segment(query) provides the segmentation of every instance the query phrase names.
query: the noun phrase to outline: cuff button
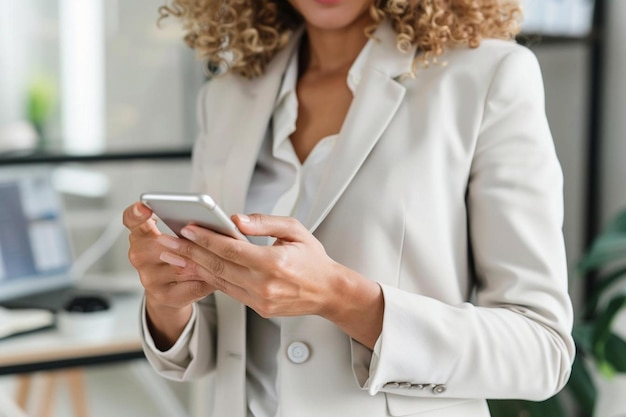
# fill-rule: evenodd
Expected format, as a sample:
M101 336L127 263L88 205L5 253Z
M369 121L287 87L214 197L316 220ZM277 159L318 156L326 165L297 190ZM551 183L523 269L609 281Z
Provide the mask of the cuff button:
M447 388L445 385L441 384L437 385L435 385L432 390L433 393L437 395L445 393Z

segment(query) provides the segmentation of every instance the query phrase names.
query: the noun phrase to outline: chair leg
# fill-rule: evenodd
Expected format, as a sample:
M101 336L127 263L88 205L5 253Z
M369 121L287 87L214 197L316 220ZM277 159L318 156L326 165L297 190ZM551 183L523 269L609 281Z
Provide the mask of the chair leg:
M75 417L88 417L88 413L86 397L85 381L83 369L73 369L65 372L65 375L68 381L70 396Z
M22 410L26 411L28 404L28 400L32 383L32 376L29 374L22 374L17 377L17 384L16 403Z
M40 406L40 411L39 415L42 417L52 417L53 415L55 403L55 395L57 388L59 376L59 372L51 372L43 374L44 383L42 399Z
M85 377L83 369L76 368L67 371L49 372L43 374L43 389L38 416L43 417L52 417L54 410L59 378L67 381L72 409L75 417L88 417L88 411L85 384ZM33 383L33 376L29 374L24 374L17 377L17 384L16 403L22 410L27 411L29 397Z

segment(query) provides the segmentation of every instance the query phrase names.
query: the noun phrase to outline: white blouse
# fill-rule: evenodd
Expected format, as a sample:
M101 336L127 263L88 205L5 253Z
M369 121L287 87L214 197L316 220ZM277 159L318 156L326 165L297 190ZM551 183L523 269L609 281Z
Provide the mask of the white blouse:
M245 209L246 213L269 213L280 216L290 216L302 221L307 217L333 148L339 134L328 136L319 141L302 164L299 160L289 138L296 128L298 105L296 90L298 74L298 48L295 48L284 76L274 109L271 123L261 148L248 191ZM277 394L278 356L280 343L280 318L264 319L248 308L247 313L246 394L248 409L248 417L276 417L280 415ZM166 352L162 352L157 349L149 333L144 309L142 316L143 331L146 343L150 351L176 368L184 368L189 356L186 349L197 315L197 309L194 304L192 317L175 345ZM348 74L347 84L353 95L360 78L360 74L370 48L368 42L355 61ZM265 245L272 243L272 239L265 237L250 237L254 243Z

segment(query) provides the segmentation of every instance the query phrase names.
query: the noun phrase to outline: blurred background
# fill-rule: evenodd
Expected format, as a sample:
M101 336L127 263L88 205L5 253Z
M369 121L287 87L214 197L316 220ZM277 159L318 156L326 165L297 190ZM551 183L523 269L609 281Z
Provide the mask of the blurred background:
M31 166L50 166L53 182L63 198L74 253L80 255L96 241L111 224L120 224L122 209L138 199L139 193L150 190L187 191L190 173L188 156L195 134L195 98L205 78L202 66L182 41L181 28L170 18L157 25L159 3L151 0L0 0L0 171ZM532 49L540 61L544 78L548 116L565 177L565 236L572 277L570 288L577 309L584 303L590 284L575 273L575 266L603 225L626 206L626 139L626 24L626 0L525 0L526 21L519 41ZM153 392L139 379L152 375L149 369L138 370L141 360L86 368L86 390L90 416L168 416L173 408L160 408ZM136 280L127 260L127 238L120 226L113 235L106 249L87 270L87 274L120 276ZM183 413L194 413L194 393L202 388L183 384L164 383ZM57 400L49 416L72 416L70 391L61 383ZM16 375L0 376L0 390L12 397L17 385Z

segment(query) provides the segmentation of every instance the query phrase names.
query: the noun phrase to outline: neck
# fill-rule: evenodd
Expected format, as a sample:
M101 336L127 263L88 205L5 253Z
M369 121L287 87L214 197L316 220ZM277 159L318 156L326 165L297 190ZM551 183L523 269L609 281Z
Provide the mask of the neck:
M318 72L327 73L339 71L348 71L350 67L355 60L366 43L368 39L364 32L367 27L372 24L371 18L366 14L358 20L348 27L336 30L322 30L318 28L306 26L306 37L304 40L302 54L302 69L307 72L311 71Z

